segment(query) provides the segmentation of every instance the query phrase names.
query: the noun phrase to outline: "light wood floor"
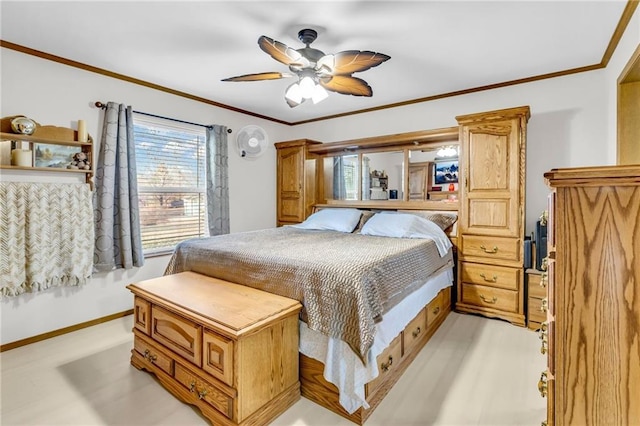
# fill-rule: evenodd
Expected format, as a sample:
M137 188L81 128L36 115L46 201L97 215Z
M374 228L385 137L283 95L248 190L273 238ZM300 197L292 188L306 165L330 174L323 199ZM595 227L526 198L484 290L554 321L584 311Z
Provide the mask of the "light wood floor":
M25 425L203 425L208 423L194 409L179 402L159 385L150 374L135 369L129 363L132 340L132 316L112 321L0 354L1 369L0 422L3 426ZM534 332L501 321L452 313L368 421L366 426L451 425L539 425L545 415L545 401L537 392L537 382L546 361L539 351L540 341ZM353 424L303 398L275 420L274 425L320 426Z

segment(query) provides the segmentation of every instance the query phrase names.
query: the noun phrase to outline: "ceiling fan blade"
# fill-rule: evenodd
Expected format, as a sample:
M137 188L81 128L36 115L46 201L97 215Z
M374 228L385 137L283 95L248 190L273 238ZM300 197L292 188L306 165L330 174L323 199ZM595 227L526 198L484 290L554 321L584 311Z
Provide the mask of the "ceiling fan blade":
M376 66L390 59L390 56L380 53L369 51L348 50L336 53L334 56L334 75L349 75L355 72L365 71L366 70Z
M278 61L286 65L300 65L301 67L308 66L308 60L302 56L302 54L285 44L265 36L261 36L258 40L259 47L273 58Z
M234 77L227 78L220 81L232 81L237 82L244 81L253 81L272 80L291 77L293 76L293 74L276 72L267 72L263 73L260 73L243 75Z
M371 97L372 95L372 89L365 80L350 76L336 75L330 78L320 78L320 84L327 90L347 95Z

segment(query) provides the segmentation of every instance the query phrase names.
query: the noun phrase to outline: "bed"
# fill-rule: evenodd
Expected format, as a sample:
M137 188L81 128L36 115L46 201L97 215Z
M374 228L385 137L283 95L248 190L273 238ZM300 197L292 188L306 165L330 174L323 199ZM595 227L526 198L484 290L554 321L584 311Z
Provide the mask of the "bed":
M423 346L450 310L450 289L453 282L453 253L451 241L444 232L455 220L451 213L417 212L403 214L332 208L319 210L307 219L303 224L185 241L177 246L165 272L169 274L190 271L249 286L298 300L304 305L300 318L300 375L302 395L361 425L416 354L406 353L400 339L404 330L418 319L424 317L424 324L416 326L418 331L416 351ZM427 324L425 307L436 302L442 311L437 320ZM399 351L392 369L393 354L386 354L391 349ZM392 370L385 381L380 377ZM380 363L380 356L388 361Z

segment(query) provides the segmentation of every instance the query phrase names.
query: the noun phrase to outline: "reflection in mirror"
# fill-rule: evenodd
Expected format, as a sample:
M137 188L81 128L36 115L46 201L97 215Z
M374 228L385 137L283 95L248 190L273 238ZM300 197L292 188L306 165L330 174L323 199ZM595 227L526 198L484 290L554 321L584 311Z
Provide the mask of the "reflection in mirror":
M380 200L397 199L402 200L404 191L403 182L404 184L404 154L401 150L397 152L390 152L368 153L363 155L362 180L363 185L362 190L362 198L365 200Z
M451 146L424 147L409 151L409 165L408 169L409 185L409 201L437 200L447 200L457 199L458 190L457 175L457 166L459 145L453 145ZM442 162L452 163L456 173L456 179L450 178L445 185L440 180L436 180L436 165L445 163Z
M357 154L346 155L324 158L325 193L326 199L343 200L358 200L358 175L359 167Z

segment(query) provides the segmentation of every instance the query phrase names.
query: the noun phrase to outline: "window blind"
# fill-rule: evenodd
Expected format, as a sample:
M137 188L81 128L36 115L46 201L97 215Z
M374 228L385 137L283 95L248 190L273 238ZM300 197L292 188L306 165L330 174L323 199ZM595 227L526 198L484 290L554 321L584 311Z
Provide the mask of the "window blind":
M134 138L135 142L142 242L145 254L162 253L172 251L176 244L186 239L208 235L206 220L205 145L205 128L134 114Z

